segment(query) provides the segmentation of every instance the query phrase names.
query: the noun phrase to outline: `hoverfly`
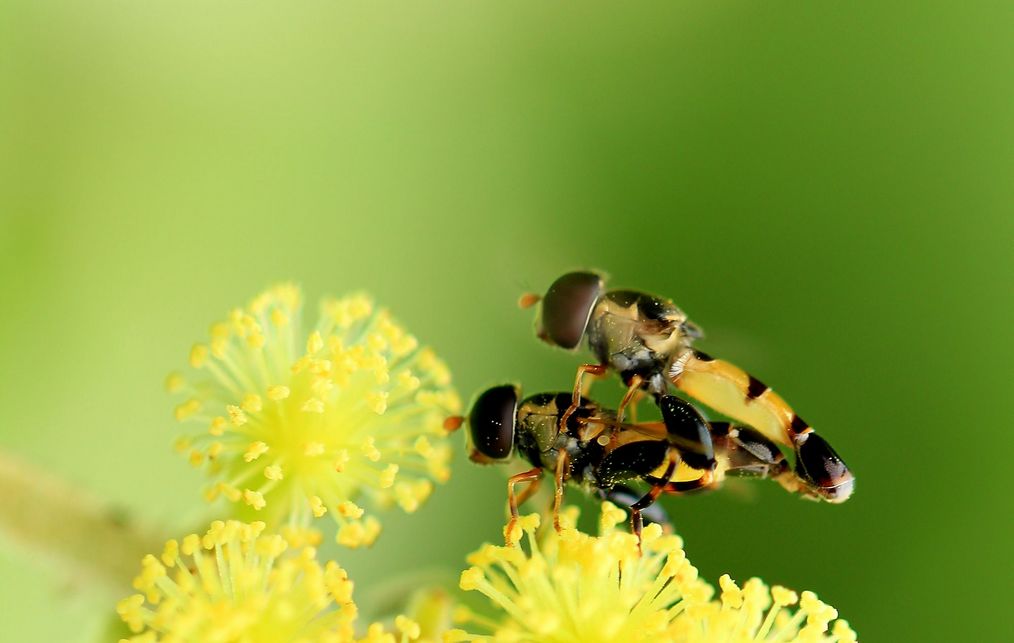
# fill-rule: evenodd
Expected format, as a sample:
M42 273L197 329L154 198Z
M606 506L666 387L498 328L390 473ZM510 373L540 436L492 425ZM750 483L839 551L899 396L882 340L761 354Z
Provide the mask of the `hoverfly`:
M564 423L560 422L572 403L572 392L541 393L522 399L519 386L500 385L484 390L472 403L467 418L471 460L483 464L508 463L517 455L528 461L533 468L508 478L508 502L512 522L518 518L518 507L537 490L545 471L553 475L555 482L553 521L559 530L559 510L567 481L630 508L632 531L640 537L643 521L642 516L661 494L679 494L718 487L726 476L772 477L788 490L810 494L809 485L801 484L776 445L755 429L723 423L708 423L692 405L676 396L662 395L659 401L662 417L661 422L625 423L618 420L617 413L582 396ZM639 499L623 482L644 480L651 488ZM449 418L447 429L457 428L465 418ZM656 522L667 522L663 512L647 515ZM515 494L515 486L524 482L530 483L521 495Z
M853 492L855 478L833 448L804 421L771 388L733 364L693 349L690 345L704 334L671 300L632 290L606 290L602 276L591 272L571 272L555 280L544 296L526 294L519 302L523 308L539 304L537 335L547 343L575 351L584 338L598 362L579 366L570 404L560 417L562 426L580 406L584 375L602 376L610 370L619 374L628 389L616 412L621 423L627 407L641 395L652 395L659 404L667 396L669 385L723 414L760 432L768 441L792 450L795 455L794 472L798 483L807 496L835 503L844 502Z

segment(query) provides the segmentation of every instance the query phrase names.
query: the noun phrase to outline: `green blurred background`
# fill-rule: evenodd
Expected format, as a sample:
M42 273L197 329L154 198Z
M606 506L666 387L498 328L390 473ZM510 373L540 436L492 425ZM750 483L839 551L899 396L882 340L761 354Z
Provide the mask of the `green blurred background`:
M522 381L529 392L568 387L579 359L536 342L529 312L514 307L519 292L542 289L565 269L594 266L612 274L612 283L671 295L709 333L701 348L739 363L776 388L837 447L858 476L857 495L842 507L802 502L765 483L667 503L696 565L713 581L722 572L818 591L869 641L1004 639L1010 632L1011 571L1010 428L1014 214L1014 7L1010 2L667 3L417 2L89 2L0 0L0 445L155 522L179 527L195 516L201 477L169 450L175 429L162 381L214 319L280 278L301 281L310 297L366 288L448 361L463 395L502 379ZM418 515L391 517L375 550L345 557L362 598L424 554L433 567L458 570L467 551L500 535L505 472L474 467L461 456L451 480ZM3 641L84 641L111 607L106 598L39 568L11 548L0 550Z

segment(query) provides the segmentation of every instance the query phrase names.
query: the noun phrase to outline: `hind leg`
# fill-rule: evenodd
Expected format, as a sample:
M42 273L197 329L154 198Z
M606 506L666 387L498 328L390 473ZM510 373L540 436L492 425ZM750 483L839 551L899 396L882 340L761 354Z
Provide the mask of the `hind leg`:
M600 490L599 495L602 499L622 507L628 507L638 502L643 494L625 485L618 484L608 491ZM667 530L671 530L672 524L670 517L661 504L652 504L641 509L642 521L648 524L657 523Z
M631 531L637 536L639 551L641 546L641 536L643 528L643 524L642 511L651 507L664 490L666 483L662 481L668 481L675 471L677 460L675 454L672 454L665 472L659 482L653 484L647 493L636 502L629 506L630 512L630 521Z

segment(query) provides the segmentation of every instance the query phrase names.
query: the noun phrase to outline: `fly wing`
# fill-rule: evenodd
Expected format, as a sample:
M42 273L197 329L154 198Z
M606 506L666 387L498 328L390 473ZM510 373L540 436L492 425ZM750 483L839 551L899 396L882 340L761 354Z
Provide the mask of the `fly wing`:
M618 337L631 337L649 335L669 335L673 327L673 321L666 319L658 319L639 317L634 309L613 308L605 310L602 314L602 323L609 326L610 333Z
M623 443L644 440L667 441L667 431L663 422L629 423L618 422L615 416L606 415L604 416L593 416L587 419L589 423L599 423L605 426L611 432L620 436L627 436L627 439L619 439Z

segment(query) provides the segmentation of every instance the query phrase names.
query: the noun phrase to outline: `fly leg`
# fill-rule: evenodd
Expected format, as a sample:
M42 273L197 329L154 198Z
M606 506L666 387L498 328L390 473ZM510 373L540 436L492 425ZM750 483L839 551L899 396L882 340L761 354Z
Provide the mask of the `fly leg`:
M581 404L581 399L585 391L583 380L585 374L590 374L594 376L601 376L605 374L607 369L607 365L597 364L584 364L578 367L573 392L571 404L560 417L559 426L560 431L565 431L567 423L569 419Z
M560 449L556 462L553 514L554 527L558 533L562 530L560 523L560 511L562 503L564 491L563 487L570 466L568 453L564 449Z
M641 551L641 542L643 526L642 510L649 508L657 499L659 495L663 492L667 483L675 471L677 460L676 452L671 452L668 465L663 476L658 482L654 483L646 494L636 502L630 505L630 519L631 531L637 536L638 542L638 550Z
M599 490L600 498L615 505L628 507L638 501L642 494L632 488L622 484L618 484L608 491ZM661 525L665 531L672 531L671 519L661 504L654 504L641 509L642 522L649 524L655 523Z
M512 545L510 537L514 530L519 516L518 506L526 498L523 492L521 502L515 495L515 487L518 483L525 482L530 482L529 488L538 483L543 473L542 467L535 467L529 470L510 477L508 481L508 505L510 513L510 518L507 525L504 530L507 547Z
M626 409L629 406L633 403L634 405L631 410L633 416L636 414L636 404L640 390L644 380L641 376L636 374L631 377L627 390L618 407L616 412L617 422L622 423Z
M539 489L543 479L541 473L538 477L531 481L517 497L517 507L519 508L535 494Z

